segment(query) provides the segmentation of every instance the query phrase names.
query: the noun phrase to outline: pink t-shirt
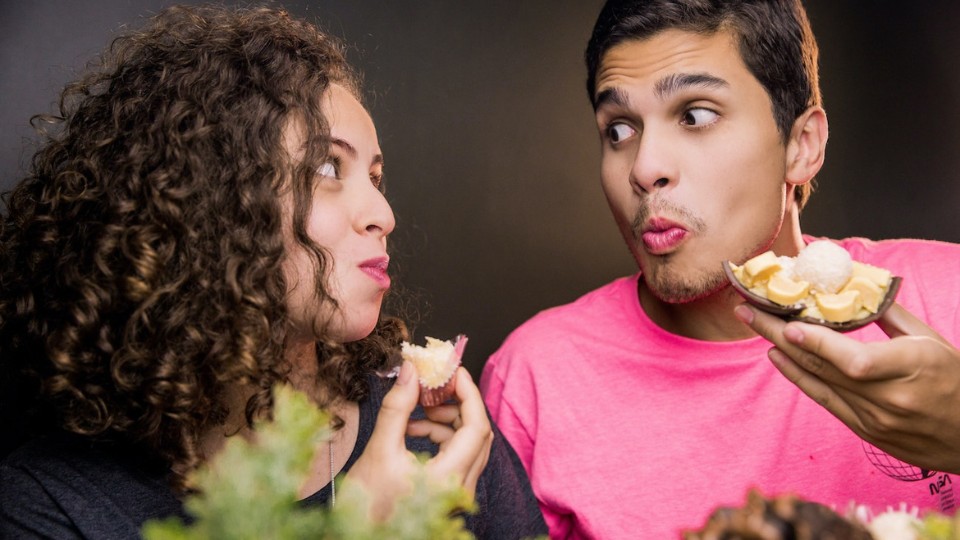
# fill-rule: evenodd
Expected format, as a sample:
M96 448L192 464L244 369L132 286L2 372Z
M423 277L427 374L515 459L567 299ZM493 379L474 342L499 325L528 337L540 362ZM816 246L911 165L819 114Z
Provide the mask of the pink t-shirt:
M768 496L789 492L845 511L850 503L864 504L876 511L901 504L950 512L956 506L952 476L910 467L864 444L855 434L787 381L765 357L771 344L759 337L735 342L698 341L668 333L652 322L638 304L637 275L617 280L564 306L544 311L514 331L485 366L480 385L494 419L518 453L527 470L553 538L678 538L685 529L700 528L715 506L741 506L752 486ZM839 242L858 260L886 268L904 278L897 301L955 344L960 343L960 245L915 240L872 242L861 238ZM889 339L875 324L849 334L865 342Z

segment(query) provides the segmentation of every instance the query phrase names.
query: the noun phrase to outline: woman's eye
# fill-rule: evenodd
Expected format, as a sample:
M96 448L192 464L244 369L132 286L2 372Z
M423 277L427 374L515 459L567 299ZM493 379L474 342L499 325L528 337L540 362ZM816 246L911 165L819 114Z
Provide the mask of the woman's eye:
M620 123L610 125L607 129L607 135L612 143L618 143L634 135L636 131L628 125Z
M322 164L317 170L317 174L324 177L337 178L338 172L336 163L329 161Z
M714 123L719 116L716 112L705 108L691 108L685 112L682 120L682 124L697 127L701 127Z

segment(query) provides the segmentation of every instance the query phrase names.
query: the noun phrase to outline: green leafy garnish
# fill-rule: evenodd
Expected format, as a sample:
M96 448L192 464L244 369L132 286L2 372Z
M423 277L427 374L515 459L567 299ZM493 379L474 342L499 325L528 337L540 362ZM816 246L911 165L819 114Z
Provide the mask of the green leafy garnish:
M191 477L199 492L185 500L186 511L195 519L189 525L176 518L146 522L142 531L145 540L240 539L263 539L290 540L303 538L336 540L343 539L359 540L388 538L400 540L438 539L443 540L467 540L474 537L465 528L461 512L474 510L473 498L461 486L452 484L444 486L429 481L422 465L413 475L413 492L398 501L390 518L380 524L367 519L368 496L358 485L338 483L336 506L331 509L298 502L298 490L306 478L317 446L330 438L329 417L318 409L305 395L284 386L276 388L273 420L258 423L255 427L255 442L249 442L240 437L231 438L220 453Z

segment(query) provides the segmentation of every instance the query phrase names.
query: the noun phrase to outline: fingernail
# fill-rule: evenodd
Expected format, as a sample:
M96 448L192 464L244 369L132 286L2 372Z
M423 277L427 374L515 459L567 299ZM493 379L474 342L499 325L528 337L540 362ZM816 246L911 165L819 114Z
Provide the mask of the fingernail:
M776 348L772 348L768 350L768 357L773 363L778 364L784 364L788 358L783 352Z
M400 372L397 379L397 383L402 385L408 383L414 375L415 369L413 365L408 361L404 361L401 367Z
M734 308L734 313L737 318L742 322L749 325L753 322L754 317L754 313L749 307L744 304L740 304Z
M804 339L804 335L802 331L795 327L789 325L784 328L783 333L786 339L792 343L797 344L802 344Z

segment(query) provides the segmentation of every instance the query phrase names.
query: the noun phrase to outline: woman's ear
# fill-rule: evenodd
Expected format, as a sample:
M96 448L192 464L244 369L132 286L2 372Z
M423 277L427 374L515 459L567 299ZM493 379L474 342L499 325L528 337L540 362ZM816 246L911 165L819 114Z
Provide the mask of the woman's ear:
M828 124L825 111L820 106L812 106L802 113L795 121L787 144L786 155L786 181L792 185L800 185L811 181L819 171L824 161L826 144L828 137Z

